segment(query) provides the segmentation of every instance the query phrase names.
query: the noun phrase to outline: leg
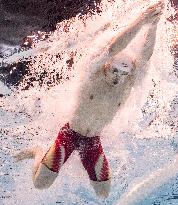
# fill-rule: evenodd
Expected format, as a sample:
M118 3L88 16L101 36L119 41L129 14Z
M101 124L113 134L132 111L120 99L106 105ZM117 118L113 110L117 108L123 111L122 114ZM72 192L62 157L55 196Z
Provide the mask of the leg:
M40 165L37 170L37 171L34 176L34 184L39 188L48 188L53 183L57 176L59 171L62 166L67 160L73 151L75 147L70 134L69 133L69 128L67 124L66 126L62 128L55 142L50 148L40 163Z
M44 156L42 150L38 146L38 150L35 146L35 148L25 150L20 152L19 154L15 155L15 157L18 161L22 160L26 158L34 158L35 162L33 168L33 181L36 188L41 189L47 188L52 185L57 176L59 171L62 166L67 160L74 149L74 145L72 141L71 136L68 132L68 127L66 126L61 129L61 130L55 142L50 148Z
M110 174L108 162L103 151L102 145L99 137L95 137L91 138L84 138L80 139L80 144L79 151L82 163L88 174L90 179L91 184L93 187L97 195L104 198L108 196L109 195L110 187Z
M15 155L14 156L15 160L18 162L28 158L29 159L34 159L34 163L32 171L32 176L33 182L36 188L46 188L48 184L49 187L49 183L46 183L48 182L41 179L40 181L42 182L39 182L38 178L41 176L45 177L44 176L44 172L42 175L42 171L43 172L46 170L44 166L43 168L44 165L41 164L41 162L44 156L43 151L43 149L39 146L34 146L34 147L26 149L25 149L21 151ZM49 174L45 174L50 176L51 180L50 180L48 176L48 180L52 181L52 177L54 177L54 176L48 173Z

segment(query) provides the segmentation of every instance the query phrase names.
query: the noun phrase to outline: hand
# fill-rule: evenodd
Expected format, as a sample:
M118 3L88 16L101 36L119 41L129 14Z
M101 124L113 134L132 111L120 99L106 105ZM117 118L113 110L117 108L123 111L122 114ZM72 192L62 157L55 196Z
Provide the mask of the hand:
M159 1L159 2L147 8L145 12L142 13L141 18L143 19L143 23L146 24L153 23L151 24L156 24L159 20L162 13L162 11L164 7L164 3L163 1Z

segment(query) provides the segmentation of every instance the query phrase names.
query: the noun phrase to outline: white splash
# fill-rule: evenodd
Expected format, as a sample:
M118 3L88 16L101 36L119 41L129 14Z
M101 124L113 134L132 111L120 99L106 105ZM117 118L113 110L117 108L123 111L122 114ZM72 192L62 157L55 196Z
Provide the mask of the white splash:
M36 44L33 49L28 51L14 54L7 58L3 59L3 63L11 63L31 56L32 63L30 67L32 72L47 70L50 71L64 69L63 75L69 75L70 80L66 81L49 89L44 85L41 89L37 84L28 90L14 92L9 96L0 99L0 128L3 134L2 142L3 146L3 159L7 159L2 166L2 173L10 172L8 185L3 179L3 184L4 190L11 195L4 198L3 204L25 204L30 205L43 204L47 205L54 204L58 201L64 204L70 204L71 200L74 204L86 204L86 200L90 204L103 204L104 202L96 198L90 186L86 174L82 168L76 152L62 169L55 183L50 189L41 192L33 188L31 180L31 162L24 162L20 164L14 164L11 155L12 151L36 144L40 144L47 150L49 146L54 140L61 126L69 119L72 114L76 104L76 96L81 83L90 71L88 68L91 63L95 63L94 59L102 54L102 49L108 42L117 33L123 29L145 9L149 5L155 2L151 0L147 1L135 0L124 1L120 0L116 1L111 4L104 0L102 14L87 18L85 24L78 18L72 19L70 27L67 33L62 32L63 21L48 40ZM170 75L172 71L173 58L170 54L168 46L169 38L167 31L171 32L171 24L165 21L165 16L164 14L158 26L156 45L148 73L144 80L134 88L123 109L119 111L113 121L103 132L103 144L110 162L114 179L110 197L107 200L108 204L115 204L122 205L132 204L144 197L176 174L178 168L176 166L178 158L175 154L173 150L166 150L166 145L160 150L161 148L152 152L151 146L161 138L163 142L174 137L176 132L166 124L170 112L172 103L178 89L177 84ZM138 139L142 141L144 145L148 147L141 158L142 167L133 166L132 162L137 165L140 156L132 156L131 150L126 149L128 145L138 146L140 151L143 151L137 142ZM122 187L121 178L131 184L136 177L133 173L128 171L129 175L127 173L127 166L133 168L134 173L138 174L140 180L129 189L124 188L125 193L119 200ZM69 71L66 64L72 53L75 53L73 69ZM146 171L143 163L149 159L156 164L150 164ZM143 116L142 110L144 106L152 116ZM8 88L0 84L0 91L4 90L4 94L10 92ZM131 137L122 142L121 137L121 132ZM153 100L148 96L154 91L155 98ZM172 163L168 164L168 156L172 159L176 158ZM61 55L61 60L54 57L59 54ZM152 144L143 140L152 139ZM172 119L176 124L177 117ZM7 170L11 166L13 167L12 171ZM164 158L158 159L159 154ZM145 170L144 176L141 169ZM158 84L154 89L154 83ZM145 152L149 151L150 155Z

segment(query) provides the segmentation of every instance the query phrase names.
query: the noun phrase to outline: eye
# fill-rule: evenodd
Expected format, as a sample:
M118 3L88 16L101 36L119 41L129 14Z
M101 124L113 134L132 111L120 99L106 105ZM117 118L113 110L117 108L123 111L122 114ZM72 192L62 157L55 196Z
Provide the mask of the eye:
M122 75L128 75L128 72L124 71L123 70Z
M129 66L125 63L122 63L123 67L127 67Z
M113 73L118 73L118 69L117 68L113 68Z

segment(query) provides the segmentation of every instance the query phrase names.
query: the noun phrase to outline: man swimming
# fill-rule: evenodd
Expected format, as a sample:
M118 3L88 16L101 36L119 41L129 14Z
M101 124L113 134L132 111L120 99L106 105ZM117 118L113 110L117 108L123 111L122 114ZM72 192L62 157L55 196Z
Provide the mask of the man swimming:
M95 70L83 84L82 84L78 98L78 104L73 116L73 118L62 127L54 143L47 152L46 154L43 154L43 150L38 146L19 152L15 157L18 161L28 158L34 158L33 176L33 180L35 187L40 189L47 188L52 185L58 174L61 167L67 160L73 151L77 150L80 156L83 165L88 174L91 183L97 195L103 197L107 197L110 190L111 177L109 167L109 165L103 150L100 139L100 134L104 127L110 122L111 122L119 108L123 105L136 81L139 72L146 69L146 65L152 55L154 49L157 25L165 3L161 1L147 9L127 28L116 36L105 49L107 51L103 58L98 62ZM145 25L149 26L143 38L138 40L133 47L133 50L127 50L128 45L141 29Z

